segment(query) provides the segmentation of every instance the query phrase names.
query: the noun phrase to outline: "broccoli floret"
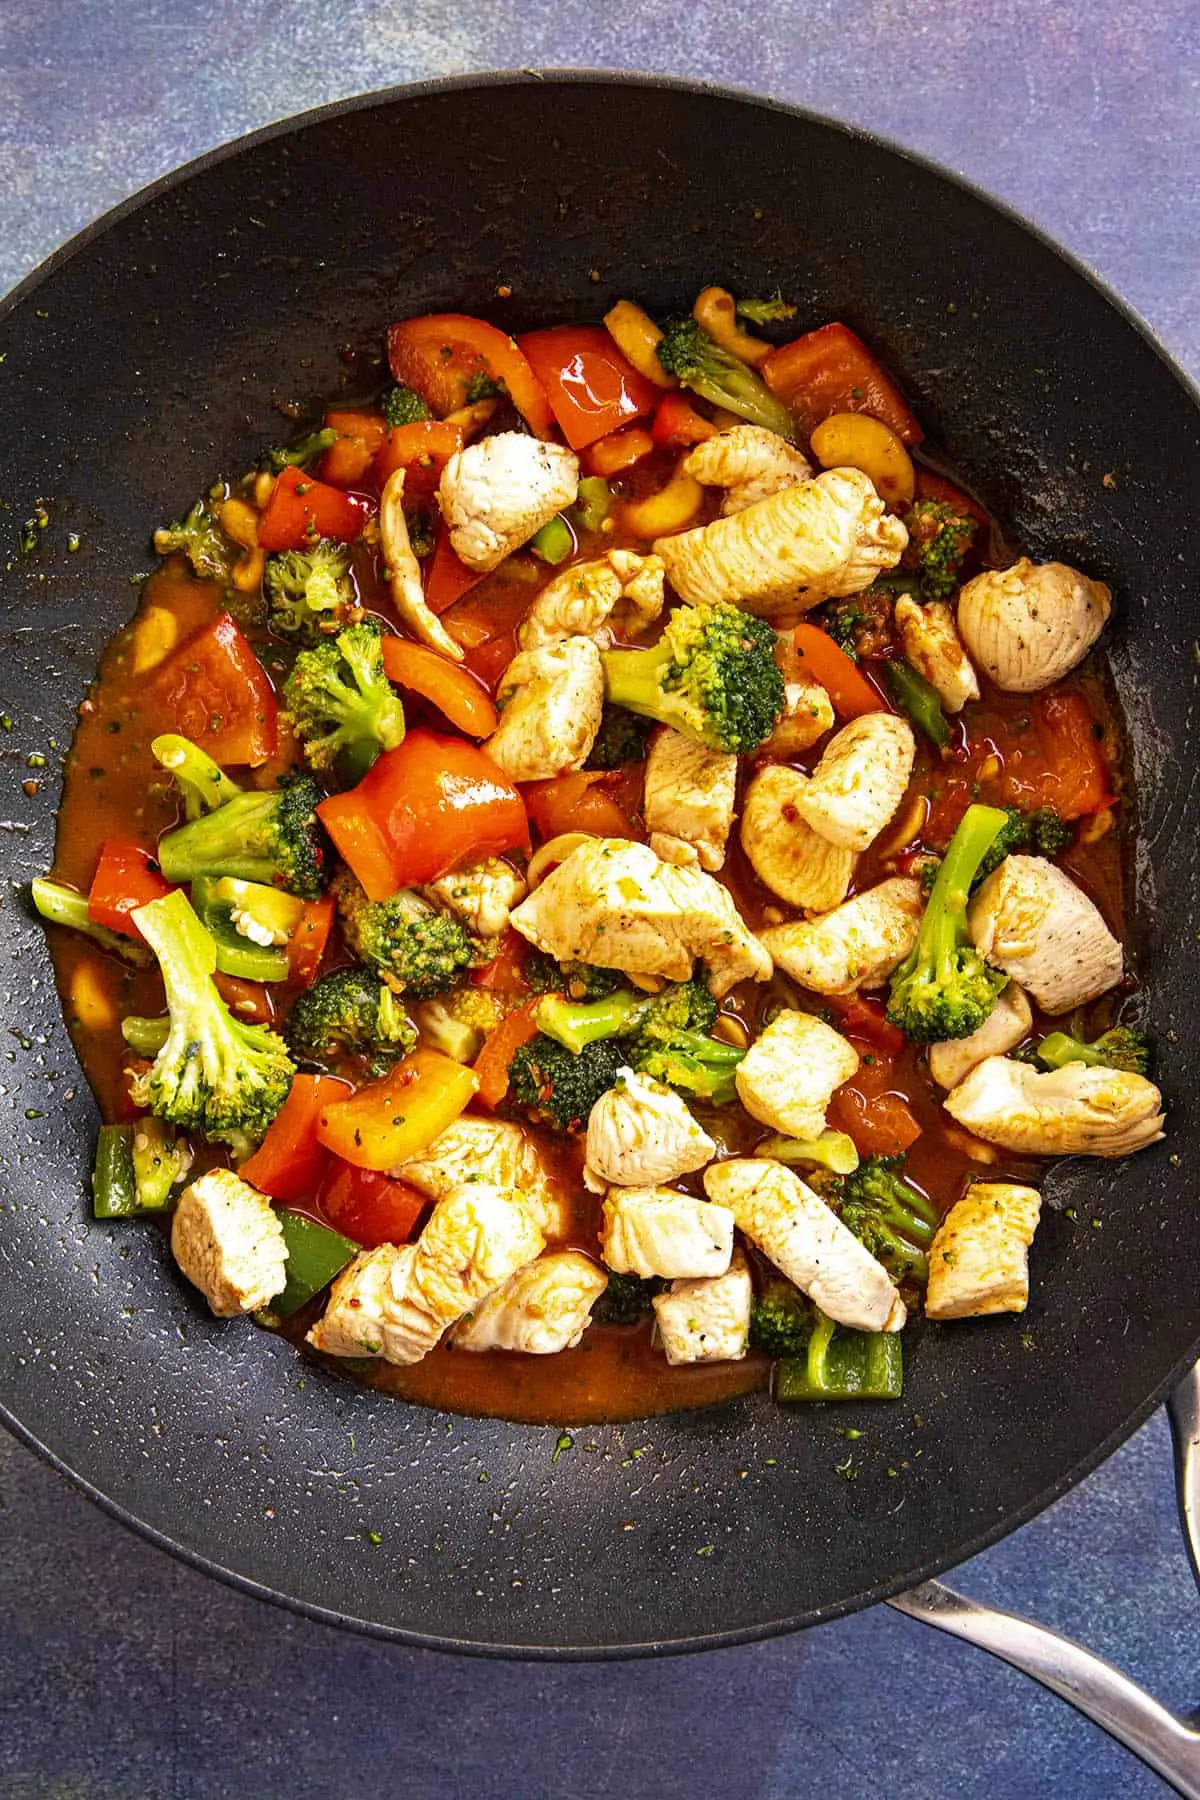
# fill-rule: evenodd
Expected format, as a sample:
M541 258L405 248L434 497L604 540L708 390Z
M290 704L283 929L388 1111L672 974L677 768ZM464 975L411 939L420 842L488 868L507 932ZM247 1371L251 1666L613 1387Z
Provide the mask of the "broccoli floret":
M1037 854L1047 857L1053 857L1068 847L1074 840L1074 826L1049 807L1043 807L1029 815L1028 822L1030 844Z
M900 566L915 571L923 594L929 598L944 598L953 593L958 583L960 566L972 542L977 526L976 519L944 502L926 499L916 501L903 519L909 534L909 542Z
M370 971L359 968L343 968L325 976L296 998L284 1032L291 1052L300 1060L325 1061L343 1052L361 1062L371 1076L382 1076L415 1045L417 1032L391 988Z
M595 1002L575 1002L558 993L550 993L536 1008L536 1019L541 1031L577 1056L590 1044L607 1039L636 1034L643 1000L624 988Z
M310 766L319 772L333 768L350 786L362 778L381 752L398 747L406 732L403 706L384 672L380 625L369 618L342 631L336 638L300 652L283 688L283 699Z
M432 998L448 989L473 959L474 945L462 922L441 912L413 891L403 890L381 902L370 902L358 881L347 871L340 871L333 884L344 936L351 951L395 989L417 998Z
M786 321L795 317L798 309L795 305L784 300L778 289L774 295L764 299L749 298L736 300L736 314L756 325Z
M144 945L92 920L89 912L87 896L48 878L35 878L31 884L31 897L38 915L49 923L75 930L89 937L104 950L116 955L131 966L145 968L151 966L153 958Z
M924 1282L928 1274L926 1254L937 1229L938 1217L929 1200L903 1178L904 1156L865 1158L854 1172L824 1186L824 1195L836 1206L842 1220L898 1281Z
M344 544L322 538L309 548L272 553L267 556L264 580L270 627L286 635L314 642L352 622L359 612L357 597L350 573L350 552Z
M655 350L663 369L709 402L794 442L795 426L789 411L771 392L749 366L720 347L690 314L668 320Z
M528 1115L532 1121L564 1134L583 1128L596 1101L616 1084L619 1069L627 1063L622 1041L610 1038L591 1044L577 1055L541 1032L517 1050L509 1067L509 1094L514 1105Z
M645 1041L667 1041L682 1032L706 1032L714 1025L718 1012L717 1004L704 980L698 976L673 984L645 1000L639 1022L640 1037Z
M1019 1054L1020 1060L1039 1063L1049 1069L1058 1069L1075 1062L1097 1067L1106 1067L1145 1076L1149 1074L1150 1058L1149 1044L1141 1033L1131 1028L1118 1026L1110 1029L1091 1042L1084 1041L1066 1032L1056 1031Z
M177 1136L171 1125L164 1119L147 1116L136 1121L133 1128L131 1149L136 1207L138 1211L162 1210L167 1204L173 1189L186 1179L193 1163L193 1152L186 1138Z
M417 1002L412 1011L423 1043L462 1064L474 1064L487 1036L500 1022L506 1009L504 1003L494 994L483 988L468 985L456 989L444 997Z
M615 650L602 653L608 701L671 727L712 749L741 755L754 750L769 736L784 709L784 680L775 660L775 633L768 623L727 604L678 607L672 612L658 645L644 650Z
M543 952L534 950L526 956L523 966L523 977L533 993L567 993L573 1000L596 1000L612 993L622 986L624 977L621 972L575 961L560 963Z
M242 793L241 789L206 752L186 738L177 734L163 734L152 740L151 751L161 767L174 778L184 803L185 817L190 821L215 810Z
M134 1103L180 1127L241 1149L260 1139L286 1099L295 1070L283 1040L265 1026L245 1023L229 1012L212 979L216 964L215 945L182 892L175 892L140 907L134 916L142 935L156 955L165 988L169 1020L167 1037L150 1070L136 1077L130 1088Z
M576 1003L553 994L539 1004L536 1017L541 1032L578 1056L590 1045L619 1037L629 1040L627 1055L630 1067L691 1096L718 1105L729 1104L736 1096L733 1073L746 1052L704 1034L716 1019L717 1004L702 980L677 983L652 998L622 990L593 1003Z
M771 1136L759 1143L754 1150L755 1157L776 1160L789 1166L802 1165L823 1169L834 1175L845 1175L853 1172L859 1167L859 1153L849 1134L827 1129L819 1137L809 1140L801 1140L780 1136Z
M654 727L653 721L639 716L618 706L605 705L599 730L584 766L587 771L613 771L644 760L649 736Z
M607 1288L594 1305L590 1315L592 1323L608 1325L625 1325L635 1323L650 1312L652 1299L665 1288L666 1283L658 1277L644 1278L634 1274L609 1272Z
M1029 841L1029 826L1024 814L1017 807L1007 806L1002 809L1006 819L979 864L972 886L977 885L1009 856L1025 849Z
M967 903L978 866L1007 821L1005 813L993 808L975 804L968 808L947 849L930 893L914 948L892 977L887 1019L917 1042L936 1042L970 1036L989 1016L1008 977L988 964L968 940Z
M813 1329L815 1312L806 1297L789 1282L774 1279L752 1302L750 1328L750 1342L752 1349L773 1357L800 1355L804 1353Z
M383 396L382 407L388 426L397 427L425 421L431 419L431 412L424 400L412 389L404 385L395 385Z
M328 852L325 837L315 810L322 793L310 776L286 778L275 791L244 791L215 810L165 835L158 843L159 866L168 882L183 884L203 876L233 876L243 880L277 885L302 898L318 898L328 879Z
M154 531L154 548L161 557L177 552L184 554L197 578L228 582L235 564L244 552L223 530L203 501L197 501L182 522Z
M259 468L277 474L289 466L303 467L332 446L337 441L338 433L335 428L325 427L311 433L292 447L273 447L267 450L260 460Z

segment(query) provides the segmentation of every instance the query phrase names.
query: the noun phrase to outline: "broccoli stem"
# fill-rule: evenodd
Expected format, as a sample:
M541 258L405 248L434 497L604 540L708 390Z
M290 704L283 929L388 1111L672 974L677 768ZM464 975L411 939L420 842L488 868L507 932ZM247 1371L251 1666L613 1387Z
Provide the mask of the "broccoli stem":
M154 958L143 944L113 931L90 918L87 896L47 878L38 877L31 884L31 895L36 911L47 922L74 930L89 937L102 948L118 956L131 966L145 968L151 966Z
M603 653L603 660L607 701L643 716L658 719L662 711L662 693L658 679L661 672L670 666L674 656L670 647L664 640L660 645L645 649L610 650Z
M644 1007L629 990L619 990L605 998L591 1003L574 1003L555 993L542 999L535 1011L535 1020L540 1031L575 1054L582 1052L589 1044L636 1029L639 1016Z
M966 909L975 873L998 834L1009 824L1006 812L976 803L966 810L938 869L922 921L916 953L917 959L927 956L940 980L952 980L954 953L966 937Z
M819 1313L805 1357L783 1359L777 1366L773 1390L775 1399L783 1403L861 1399L898 1399L902 1396L903 1374L901 1338L898 1333L869 1333L836 1327L833 1321Z
M267 450L261 460L260 467L277 474L289 466L301 467L331 447L337 440L338 432L329 426L314 431L293 447L273 447Z
M156 1056L166 1043L170 1027L169 1017L164 1016L157 1018L130 1016L121 1021L122 1040L136 1055L152 1058Z
M859 1155L853 1140L848 1134L828 1129L818 1139L798 1140L782 1136L769 1137L757 1146L754 1153L756 1157L774 1160L790 1166L809 1164L827 1168L832 1174L845 1175L853 1173L859 1166Z
M177 734L163 734L152 740L151 750L159 764L175 779L183 798L186 818L190 821L216 810L228 801L239 796L242 791L210 756L188 739Z

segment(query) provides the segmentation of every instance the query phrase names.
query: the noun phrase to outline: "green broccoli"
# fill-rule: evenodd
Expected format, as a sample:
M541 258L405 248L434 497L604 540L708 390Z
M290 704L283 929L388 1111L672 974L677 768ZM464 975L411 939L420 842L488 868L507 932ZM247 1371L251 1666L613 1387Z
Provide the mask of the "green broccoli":
M1007 806L1002 809L1005 820L980 862L971 887L981 882L1010 855L1025 850L1029 841L1029 827L1025 816L1017 807Z
M735 307L737 315L756 325L788 321L796 316L797 306L784 300L778 289L774 295L764 299L749 298L736 300Z
M506 1010L504 1004L496 995L481 987L469 985L456 989L445 996L417 1002L413 1008L413 1016L423 1043L463 1064L474 1064L488 1034L499 1024Z
M522 975L533 993L566 993L574 1000L596 1000L612 993L622 986L625 978L621 972L575 961L561 964L543 952L531 949L524 962Z
M260 458L259 468L277 474L289 466L303 467L330 448L336 441L339 434L334 428L326 427L314 431L292 447L271 447Z
M827 1401L900 1399L903 1387L903 1353L900 1333L868 1333L837 1326L834 1321L814 1306L815 1322L802 1358L787 1357L776 1366L772 1396L780 1403Z
M938 1214L930 1202L903 1177L904 1156L872 1156L865 1158L854 1172L822 1186L823 1195L833 1203L843 1222L885 1266L896 1281L925 1282L928 1273L926 1255L938 1225Z
M1091 1043L1063 1031L1052 1032L1039 1042L1018 1053L1019 1060L1040 1064L1049 1069L1060 1069L1074 1062L1096 1067L1105 1067L1146 1076L1150 1066L1150 1048L1143 1034L1131 1028L1118 1026L1104 1032Z
M912 569L917 575L922 593L928 598L947 598L958 586L960 566L970 547L978 524L970 514L961 512L945 502L925 499L916 501L903 518L909 534L909 543L901 561L901 569Z
M1074 826L1062 818L1052 807L1042 807L1028 816L1030 846L1036 853L1045 857L1053 857L1071 845L1075 835Z
M605 705L600 727L584 766L586 771L614 771L645 760L649 735L654 728L653 721L616 706Z
M153 1059L161 1051L167 1040L170 1030L170 1018L165 1014L159 1017L127 1016L121 1020L121 1032L124 1043L137 1056Z
M1007 821L1004 812L977 804L968 807L940 864L913 949L892 977L887 1019L917 1042L936 1042L969 1036L987 1019L1008 977L988 964L968 940L967 901L978 866Z
M1012 805L1003 808L1007 820L980 865L973 885L983 880L1009 855L1029 851L1052 858L1073 841L1075 829L1048 806L1026 815Z
M154 534L154 548L161 557L177 552L184 554L197 578L225 582L230 580L233 568L243 554L238 544L226 534L204 503L198 500L181 523L157 529Z
M784 709L784 680L775 660L775 634L769 623L728 604L676 607L670 616L659 643L652 648L612 650L602 654L608 702L671 727L714 750L742 754L755 750L769 735Z
M429 420L432 415L425 401L412 389L404 385L396 385L386 392L382 401L382 408L388 425L394 428Z
M397 748L406 733L403 705L384 672L381 630L377 620L367 619L342 631L336 638L300 652L283 687L283 700L310 766L319 772L334 768L348 786L360 780L382 751Z
M636 1323L650 1313L652 1299L666 1287L666 1282L657 1277L645 1278L633 1274L609 1272L607 1287L593 1307L590 1315L592 1323L606 1325L626 1325Z
M272 553L267 556L264 583L271 628L288 636L313 643L353 622L359 611L357 597L350 571L350 552L346 545L329 539L320 539L309 548Z
M710 403L734 413L749 422L775 432L789 442L795 441L795 425L790 413L749 366L719 346L690 314L668 320L655 350L663 369Z
M827 1129L819 1137L809 1140L800 1140L779 1136L768 1137L754 1148L755 1158L768 1158L790 1166L799 1165L820 1168L839 1176L853 1173L859 1167L859 1153L849 1134Z
M277 790L245 791L204 816L195 819L162 837L157 848L159 864L166 881L182 885L204 875L231 876L247 881L277 885L302 898L318 898L328 879L328 849L315 809L322 795L312 777L286 777Z
M151 743L152 754L164 770L174 778L184 803L185 818L190 821L212 812L239 796L243 791L208 754L188 739L178 734L168 733L154 738Z
M583 1128L596 1101L616 1084L618 1072L627 1060L620 1040L608 1039L594 1043L577 1055L544 1034L540 1033L516 1050L509 1069L509 1094L513 1105L528 1115L533 1122L565 1134Z
M636 995L624 989L596 1002L579 1004L555 994L540 1002L535 1018L542 1032L578 1056L594 1043L620 1038L629 1039L626 1056L630 1067L699 1100L725 1106L735 1099L734 1071L746 1052L704 1034L716 1019L716 1003L702 980L674 984L656 996Z
M771 1357L804 1355L814 1325L814 1308L805 1296L790 1283L781 1278L772 1281L752 1301L750 1326L750 1345L754 1349Z
M215 947L183 893L173 892L138 909L133 918L156 956L165 988L169 1021L168 1035L150 1070L136 1076L130 1089L135 1104L181 1128L242 1149L261 1138L286 1099L296 1070L282 1039L267 1027L243 1022L228 1010L212 979L216 966Z
M367 969L348 967L324 976L295 1000L284 1030L290 1051L298 1060L320 1062L335 1059L340 1052L362 1064L370 1076L382 1076L415 1045L417 1032L391 988Z
M535 1016L539 1029L577 1056L591 1044L611 1038L635 1035L646 996L637 996L629 989L620 989L604 998L589 1002L575 1002L554 991L538 1004Z
M149 968L154 958L143 944L96 922L90 918L87 896L46 877L38 877L31 882L31 897L36 911L46 922L77 931L90 938L101 948L134 967Z
M450 987L473 959L475 946L460 920L441 913L414 891L403 890L380 902L371 902L350 871L339 871L333 885L344 935L350 950L396 990L418 999L435 997Z

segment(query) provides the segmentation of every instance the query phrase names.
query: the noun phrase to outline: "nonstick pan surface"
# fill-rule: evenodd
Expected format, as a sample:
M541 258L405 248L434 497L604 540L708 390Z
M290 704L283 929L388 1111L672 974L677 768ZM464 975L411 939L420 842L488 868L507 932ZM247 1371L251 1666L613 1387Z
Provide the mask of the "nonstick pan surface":
M5 876L0 942L9 1049L0 1085L0 1399L7 1422L117 1516L209 1571L324 1618L442 1648L539 1657L695 1649L800 1627L882 1598L974 1553L1084 1475L1142 1420L1200 1346L1200 1219L1189 1156L1200 1067L1194 771L1200 416L1186 384L1131 316L1081 269L1001 207L926 164L841 126L783 107L664 81L559 75L435 84L335 106L201 160L90 228L24 284L0 311L5 411L0 524L11 546L1 597ZM57 773L25 795L27 752L65 746L103 641L131 611L152 528L279 433L278 402L355 391L391 317L434 309L477 310L510 329L601 311L625 293L665 311L713 280L798 301L800 330L838 316L869 337L916 397L930 437L964 472L1023 550L1079 562L1119 596L1111 659L1130 730L1140 818L1133 916L1148 1015L1161 1042L1172 1138L1125 1165L1074 1162L1055 1171L1034 1254L1034 1295L1026 1320L913 1331L906 1339L906 1397L895 1406L780 1409L758 1395L724 1408L613 1427L559 1431L453 1417L389 1401L303 1362L283 1340L209 1319L171 1272L159 1232L88 1223L86 1180L97 1118L58 1011L48 954L19 890L52 861ZM16 554L17 527L41 499L51 516L32 555Z

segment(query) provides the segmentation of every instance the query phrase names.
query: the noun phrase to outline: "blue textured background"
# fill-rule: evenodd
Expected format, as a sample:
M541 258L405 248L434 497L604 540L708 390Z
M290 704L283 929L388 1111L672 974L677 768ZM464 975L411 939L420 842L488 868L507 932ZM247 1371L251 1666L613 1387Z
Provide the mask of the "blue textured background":
M121 1531L6 1438L0 1440L0 1800L335 1800L364 1793L448 1800L592 1800L686 1793L689 1800L860 1800L864 1794L963 1800L1151 1800L1166 1787L1063 1705L996 1663L883 1608L787 1641L662 1663L561 1668L455 1662L338 1634L224 1590ZM1200 326L1194 310L1200 213L1196 0L1162 0L1156 9L1013 0L759 0L687 9L653 0L609 11L584 0L461 0L460 6L356 0L4 0L0 8L0 291L96 214L180 162L262 123L349 94L414 78L520 65L639 68L735 83L832 113L913 145L1005 197L1094 265L1125 294L1193 372L1200 372ZM957 1574L963 1589L1080 1635L1180 1709L1200 1700L1196 1595L1177 1540L1166 1427L1158 1416L1096 1475L1037 1521Z

